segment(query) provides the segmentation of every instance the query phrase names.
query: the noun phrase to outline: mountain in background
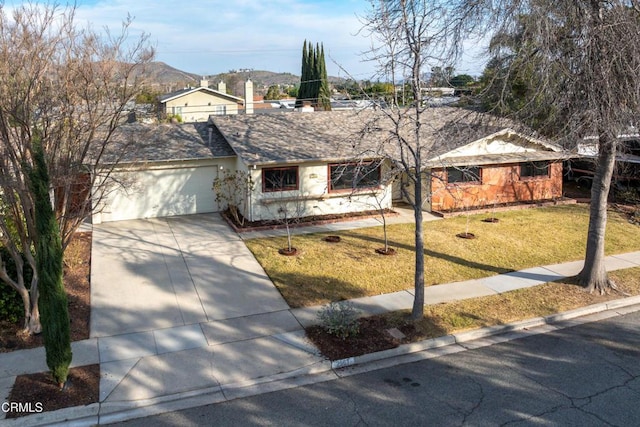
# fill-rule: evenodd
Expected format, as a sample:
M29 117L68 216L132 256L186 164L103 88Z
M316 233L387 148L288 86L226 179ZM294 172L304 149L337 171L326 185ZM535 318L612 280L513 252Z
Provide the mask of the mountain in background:
M269 87L273 85L279 85L283 88L299 85L300 77L290 73L277 73L268 71L247 69L231 70L226 73L204 76L179 70L162 62L150 62L138 75L144 78L148 87L155 92L168 93L188 87L198 87L203 78L207 80L210 88L215 89L220 81L225 81L228 91L233 95L243 97L243 83L250 78L254 84L255 95L264 95ZM334 77L329 77L329 83L342 83L345 79Z

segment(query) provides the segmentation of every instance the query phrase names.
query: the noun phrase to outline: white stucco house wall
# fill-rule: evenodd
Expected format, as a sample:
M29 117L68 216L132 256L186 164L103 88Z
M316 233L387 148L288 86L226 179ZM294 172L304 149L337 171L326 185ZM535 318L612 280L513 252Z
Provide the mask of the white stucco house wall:
M253 221L281 219L284 214L299 216L315 216L390 209L392 205L391 180L386 180L387 166L378 156L365 157L357 156L345 141L345 136L340 129L345 129L336 122L347 122L353 119L352 112L317 112L309 113L291 112L274 114L241 115L230 117L210 117L210 123L228 142L238 157L238 168L250 175L253 186L247 205L246 219ZM364 176L353 178L353 172Z

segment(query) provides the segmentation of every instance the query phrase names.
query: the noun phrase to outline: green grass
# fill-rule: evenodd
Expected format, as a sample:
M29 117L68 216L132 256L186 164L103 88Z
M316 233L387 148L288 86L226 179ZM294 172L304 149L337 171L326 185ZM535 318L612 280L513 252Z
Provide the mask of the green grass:
M588 208L583 205L567 205L554 207L503 212L493 215L501 220L497 223L482 223L487 214L469 216L469 231L478 237L473 240L456 238L456 234L467 231L467 216L425 223L425 284L430 285L479 278L531 267L582 259L584 254L588 222ZM293 244L300 252L297 257L280 256L276 250L286 246L286 238L258 239L246 241L247 245L257 258L289 304L294 307L324 304L328 302L392 292L413 287L415 257L413 223L388 226L389 245L397 250L396 256L377 255L374 249L382 247L382 228L378 227L341 232L342 242L335 244L324 242L319 234L293 236ZM640 228L616 213L610 212L607 230L606 253L611 254L640 250Z
M425 315L423 319L412 323L418 333L412 337L412 341L437 337L466 330L505 324L526 319L545 316L615 299L621 298L620 294L614 292L608 295L590 294L576 284L574 280L568 280L547 283L536 287L521 289L501 294L429 306L425 307ZM610 273L610 277L617 283L621 290L630 295L640 295L640 268L631 268ZM410 311L403 310L387 313L381 316L387 319L389 327L405 325L409 322Z

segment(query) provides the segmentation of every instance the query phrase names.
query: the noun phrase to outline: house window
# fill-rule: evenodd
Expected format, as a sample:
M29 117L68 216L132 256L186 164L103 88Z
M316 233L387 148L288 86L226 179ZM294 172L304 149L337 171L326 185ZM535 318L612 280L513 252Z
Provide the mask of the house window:
M329 176L330 174L329 187L330 191L349 190L376 187L380 182L380 167L379 163L373 162L368 162L364 163L351 163L329 164Z
M262 169L263 192L287 191L292 190L298 190L298 166L292 166L294 167L268 168Z
M481 183L481 168L477 166L468 166L466 167L454 167L446 168L447 183L451 184L456 183Z
M217 115L225 115L226 113L226 105L216 105L214 114Z
M520 163L520 179L526 178L545 177L549 177L550 163L549 161L536 161L534 162Z

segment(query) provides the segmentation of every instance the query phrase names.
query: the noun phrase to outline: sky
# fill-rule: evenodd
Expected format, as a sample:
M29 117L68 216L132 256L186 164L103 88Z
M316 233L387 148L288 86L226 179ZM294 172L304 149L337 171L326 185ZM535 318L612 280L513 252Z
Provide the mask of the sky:
M362 33L362 19L370 9L369 0L192 0L188 1L162 0L77 0L76 23L82 26L89 24L96 30L107 27L116 32L128 14L132 17L131 36L136 38L143 32L149 34L149 40L156 50L156 60L190 73L212 75L235 69L251 69L300 74L302 45L305 40L324 45L327 69L330 76L349 77L359 80L377 80L376 64L364 60L364 54L371 47L371 39ZM466 73L477 76L481 74L484 62L479 48L475 45L456 67L456 74ZM9 7L22 2L5 0L5 5Z

